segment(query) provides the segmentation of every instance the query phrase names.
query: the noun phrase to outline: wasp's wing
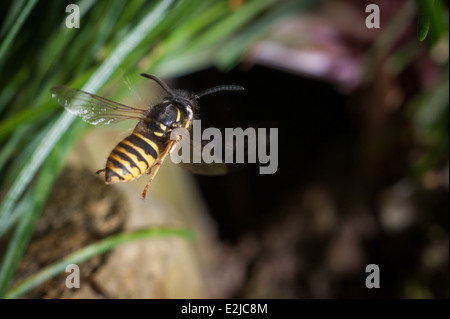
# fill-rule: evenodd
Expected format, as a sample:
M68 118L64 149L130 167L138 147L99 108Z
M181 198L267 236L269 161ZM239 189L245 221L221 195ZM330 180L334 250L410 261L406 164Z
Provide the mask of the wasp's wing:
M145 110L130 107L107 99L84 91L63 86L56 86L51 89L52 97L62 106L71 113L79 116L86 122L95 125L107 125L111 123L123 120L135 119L139 120L145 118Z
M249 128L255 133L251 143L249 138L233 138L224 140L220 138L209 140L198 139L193 138L192 129L189 132L189 136L183 136L183 140L180 144L180 148L184 148L181 153L187 148L189 148L189 161L182 161L180 165L196 174L203 175L223 175L240 170L256 162L256 155L257 147L256 142L259 135L256 126ZM265 141L269 143L269 138L267 135ZM254 161L250 161L249 158L254 158Z
M213 158L211 162L206 163L203 156L197 156L196 157L196 153L201 155L205 148L205 147L209 149L210 152L211 147L222 147L219 145L214 145L214 142L204 141L198 142L191 138L189 142L190 152L190 161L187 163L181 162L180 165L185 168L196 174L203 175L224 175L230 172L230 166L223 162L223 158L214 153L209 152L210 157ZM194 157L199 159L198 163L194 162Z
M171 156L173 161L174 154L177 158L177 162L184 168L187 169L196 174L205 175L223 175L229 172L226 164L222 163L222 159L214 154L211 157L211 152L209 152L210 155L208 164L202 154L205 148L210 148L214 144L208 141L193 139L192 126L190 129L177 132L178 135L181 135L181 140L173 150ZM217 144L216 148L221 146Z

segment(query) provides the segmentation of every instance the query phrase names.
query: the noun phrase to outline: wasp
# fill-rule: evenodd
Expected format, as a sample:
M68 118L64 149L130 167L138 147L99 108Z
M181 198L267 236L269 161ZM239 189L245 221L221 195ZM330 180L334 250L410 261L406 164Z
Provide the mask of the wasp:
M223 91L240 91L245 89L241 86L231 85L216 86L205 90L197 94L192 94L183 90L171 90L165 82L155 76L143 73L142 76L156 82L167 94L156 104L145 109L130 107L84 91L64 86L56 86L50 89L53 98L69 112L82 118L85 122L95 125L105 125L124 120L139 120L132 133L121 141L112 151L107 159L105 168L98 170L97 174L104 172L106 184L131 181L136 179L146 173L151 176L142 193L142 198L145 199L148 187L156 175L160 167L166 158L175 147L181 138L170 140L171 132L177 128L190 129L198 106L198 101L201 97Z

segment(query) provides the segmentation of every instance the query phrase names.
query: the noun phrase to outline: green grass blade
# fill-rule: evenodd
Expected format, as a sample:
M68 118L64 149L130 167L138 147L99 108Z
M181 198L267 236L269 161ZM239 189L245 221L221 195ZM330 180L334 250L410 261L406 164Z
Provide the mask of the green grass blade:
M0 40L8 30L12 29L12 26L19 15L26 0L18 0L16 1L12 1L8 10L8 12L5 18L2 26L0 32Z
M445 16L446 11L445 6L441 0L416 0L418 10L417 31L417 36L420 41L424 41L428 37L431 44L436 43L444 33L448 33L448 22Z
M0 45L0 76L2 73L2 69L3 65L6 60L6 55L8 50L16 36L21 27L29 15L36 4L38 0L30 0L25 6L17 18L14 22L11 28Z
M303 11L308 9L314 5L319 5L318 1L305 0L300 2L293 1L280 4L272 9L265 15L257 19L251 24L242 29L239 33L227 42L217 53L217 59L216 63L220 69L225 71L229 70L239 62L241 57L245 52L248 46L260 39L263 35L267 33L273 25L282 19L286 19L293 15L297 15Z
M32 235L35 224L40 214L39 213L45 203L46 197L41 195L48 192L54 178L54 170L53 163L48 162L42 169L37 180L30 193L35 196L31 196L25 206L34 207L37 209L30 209L23 214L17 228L16 228L3 259L0 271L0 298L4 296L14 275L25 250Z
M55 173L53 175L56 177L64 162L61 158L64 158L69 150L72 143L80 137L84 131L86 124L83 122L77 122L73 124L70 130L65 133L52 150L44 165L48 165L49 160ZM25 211L24 207L31 207L27 204L22 203L31 200L29 197L35 196L39 197L46 196L50 190L51 184L40 189L39 193L34 194L26 193L23 199L10 211L6 213L3 217L4 222L0 223L0 237L2 237L20 218ZM13 172L16 171L15 166L23 167L29 158L29 154L33 150L27 150L34 144L32 139L32 142L27 144L25 148L21 150L21 154L18 154L15 162L10 168ZM39 132L34 140L40 140L43 136L47 134L45 130ZM8 173L5 179L8 181L12 177ZM34 210L37 206L31 206ZM53 179L48 181L53 182Z
M208 46L214 43L222 42L224 38L232 32L236 31L239 29L249 21L276 2L276 0L261 0L257 1L248 2L238 10L219 21L203 33L190 45L190 51L195 51Z
M93 92L96 92L106 81L120 65L130 52L134 50L137 46L148 34L151 30L157 26L173 2L172 0L165 1L161 1L157 6L157 7L144 17L140 24L136 26L134 30L118 45L114 51L102 64L95 73L83 87L82 90Z
M33 178L41 165L44 161L55 144L73 120L73 115L65 111L54 123L49 131L37 146L30 159L25 166L20 172L13 184L6 194L0 207L0 224L6 223L5 216L9 215L17 201Z
M16 298L32 289L41 283L64 271L69 264L79 264L95 256L106 252L114 248L119 245L133 241L150 238L169 237L180 237L188 239L192 239L194 236L193 232L184 229L162 228L157 229L151 228L152 229L147 229L114 235L83 248L69 255L57 262L45 268L22 282L9 291L5 296L7 298Z
M52 150L48 158L44 164L37 178L37 181L15 208L14 213L7 221L11 224L18 219L18 226L15 230L4 257L0 270L0 298L6 292L24 253L33 232L36 223L51 191L52 185L64 163L61 159L65 157L70 149L70 146L83 132L84 123L80 122L75 124L72 129L64 134L59 142ZM8 225L1 224L2 227L7 229Z
M46 114L44 113L53 108L49 103L40 106L31 108L27 108L14 114L3 121L0 122L0 139L4 139L10 135L14 131L22 124L28 121L36 121L36 118Z
M15 149L18 145L20 141L23 136L27 131L25 127L21 127L19 128L18 128L14 135L5 143L1 153L0 154L0 170L1 172L3 168L8 159L10 158Z

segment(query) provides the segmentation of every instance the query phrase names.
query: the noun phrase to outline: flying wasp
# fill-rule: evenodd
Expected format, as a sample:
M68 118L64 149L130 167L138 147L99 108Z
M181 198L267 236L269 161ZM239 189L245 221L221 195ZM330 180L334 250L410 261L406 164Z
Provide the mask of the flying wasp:
M106 125L123 120L135 120L139 121L131 134L120 142L112 151L107 159L105 168L98 170L97 174L105 172L105 183L127 182L138 178L145 173L151 176L143 191L141 198L145 199L148 187L156 175L161 165L180 140L180 138L175 140L170 139L171 132L177 128L190 129L198 106L198 99L204 96L222 91L240 91L245 89L241 86L229 85L216 86L205 90L197 94L193 94L182 90L172 90L160 79L150 74L141 74L141 76L155 81L167 94L155 105L145 110L124 105L84 91L63 86L56 86L51 89L52 97L69 112L82 118L85 122L95 125Z

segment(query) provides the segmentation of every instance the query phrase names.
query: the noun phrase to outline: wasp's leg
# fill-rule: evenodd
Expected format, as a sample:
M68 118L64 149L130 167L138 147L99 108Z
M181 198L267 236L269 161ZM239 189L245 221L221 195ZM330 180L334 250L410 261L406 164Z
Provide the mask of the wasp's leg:
M176 147L177 143L181 141L182 137L181 135L178 135L176 139L172 141L175 142L172 145L170 151L169 149L169 154L173 152L175 149L175 145Z
M96 170L96 174L101 174L99 173L105 172L106 169L101 169L97 171Z
M178 140L171 140L168 144L164 151L157 159L152 166L153 170L150 168L148 172L150 176L150 178L144 189L143 193L142 194L142 199L145 199L147 190L150 184L156 175L161 165L164 161L165 159L170 153L174 147L178 142Z
M153 163L149 168L147 174L150 175L153 167L161 165L164 160L165 157L173 151L175 150L175 147L178 142L181 141L182 137L180 134L175 140L170 140L164 151ZM174 128L178 128L182 126L178 123L173 123L172 126ZM169 132L173 131L171 129Z

